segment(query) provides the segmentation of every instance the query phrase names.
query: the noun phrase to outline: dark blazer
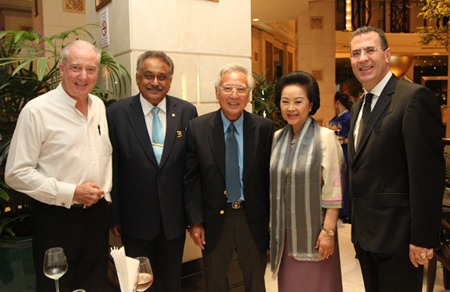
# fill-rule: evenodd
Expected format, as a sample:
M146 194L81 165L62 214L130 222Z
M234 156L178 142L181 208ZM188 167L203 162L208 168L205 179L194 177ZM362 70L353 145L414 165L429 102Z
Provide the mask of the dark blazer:
M223 124L220 110L193 119L190 123L188 131L188 149L186 159L186 167L185 176L186 208L188 224L204 224L206 240L206 249L212 249L216 243L222 228L224 212L229 212L226 208L225 181L225 144ZM244 153L243 185L248 223L257 245L265 252L268 247L269 193L269 168L273 128L273 123L267 119L244 111L243 131Z
M430 248L437 246L444 184L444 173L445 165L443 156L442 125L439 102L430 90L419 85L398 79L393 75L382 92L367 122L367 126L362 134L358 150L354 146L355 138L353 134L357 117L361 107L362 100L353 106L348 145L350 172L350 194L352 198L352 243L358 242L363 249L370 252L393 254L408 254L410 242L417 246Z
M184 210L183 176L186 148L186 131L189 120L197 116L196 108L190 103L172 96L166 96L167 108L166 123L167 121L165 141L160 166L156 160L146 126L139 95L138 95L115 102L107 108L107 114L110 137L113 148L113 187L111 192L113 204L113 224L121 224L121 234L140 239L151 240L155 238L162 220L165 234L169 240L180 236L186 229Z

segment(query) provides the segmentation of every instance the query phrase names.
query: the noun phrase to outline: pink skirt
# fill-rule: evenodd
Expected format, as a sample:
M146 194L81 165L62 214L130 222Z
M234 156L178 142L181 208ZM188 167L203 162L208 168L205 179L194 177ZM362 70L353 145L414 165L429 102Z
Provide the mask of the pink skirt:
M284 249L278 275L278 291L283 292L309 292L313 291L328 292L343 292L342 281L338 241L336 233L335 240L335 252L328 260L316 261L299 261L287 255L286 246Z

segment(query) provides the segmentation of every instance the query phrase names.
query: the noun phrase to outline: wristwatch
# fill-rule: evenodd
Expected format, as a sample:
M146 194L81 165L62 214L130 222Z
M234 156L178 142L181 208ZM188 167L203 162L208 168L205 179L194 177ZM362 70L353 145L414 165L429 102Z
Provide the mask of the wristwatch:
M328 235L331 237L334 237L335 235L335 231L331 229L323 228L321 229L324 230L327 234Z

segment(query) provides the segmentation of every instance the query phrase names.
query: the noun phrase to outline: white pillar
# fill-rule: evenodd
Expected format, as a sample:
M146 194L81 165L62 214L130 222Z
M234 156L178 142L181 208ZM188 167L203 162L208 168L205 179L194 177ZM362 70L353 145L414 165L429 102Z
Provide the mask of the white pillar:
M222 0L218 2L203 0L169 0L159 1L137 0L113 0L103 8L108 10L109 18L108 28L110 44L104 49L109 51L123 64L129 69L132 76L132 89L130 94L135 94L139 91L135 83L135 77L136 63L138 56L147 50L163 50L174 60L175 68L170 94L192 102L196 105L200 114L217 109L218 105L215 97L214 84L220 69L223 65L233 62L239 63L251 70L251 0ZM95 3L100 0L86 0L87 23L100 23L99 12L95 10ZM100 37L100 30L96 34Z
M297 39L297 68L312 74L317 78L320 89L321 99L321 105L319 110L314 117L320 122L330 120L335 114L333 105L334 103L334 96L336 88L335 83L335 15L335 0L322 0L320 1L304 1L305 8L301 9L297 19L298 32Z

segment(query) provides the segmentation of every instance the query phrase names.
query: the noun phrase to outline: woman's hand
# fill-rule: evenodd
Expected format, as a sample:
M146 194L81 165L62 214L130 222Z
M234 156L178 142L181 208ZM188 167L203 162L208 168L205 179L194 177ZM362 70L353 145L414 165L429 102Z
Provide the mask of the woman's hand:
M326 231L322 229L320 233L316 242L315 248L318 249L319 255L323 260L325 260L332 256L334 252L335 242L335 238L334 236L330 236Z

